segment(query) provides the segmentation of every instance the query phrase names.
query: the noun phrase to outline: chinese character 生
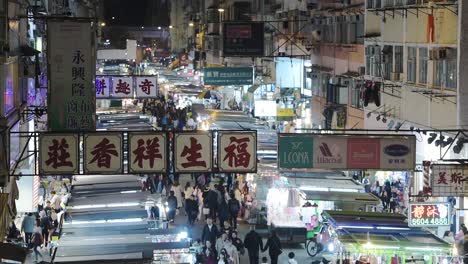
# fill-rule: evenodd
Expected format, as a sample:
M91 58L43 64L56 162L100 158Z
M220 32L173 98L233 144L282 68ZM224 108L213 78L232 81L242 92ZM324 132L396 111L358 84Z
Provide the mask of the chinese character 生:
M180 156L182 157L186 157L187 155L187 162L181 164L183 168L194 167L206 167L207 165L205 161L201 160L198 160L203 157L199 151L202 150L202 145L198 143L197 139L194 137L190 137L190 147L186 146L184 148Z

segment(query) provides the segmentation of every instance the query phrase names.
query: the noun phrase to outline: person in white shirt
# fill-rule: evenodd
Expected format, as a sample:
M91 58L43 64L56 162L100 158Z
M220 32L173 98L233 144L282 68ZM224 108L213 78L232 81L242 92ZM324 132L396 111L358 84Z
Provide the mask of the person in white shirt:
M60 211L61 207L60 208L61 199L59 195L54 191L51 192L52 197L51 202L51 206L54 210L59 211Z

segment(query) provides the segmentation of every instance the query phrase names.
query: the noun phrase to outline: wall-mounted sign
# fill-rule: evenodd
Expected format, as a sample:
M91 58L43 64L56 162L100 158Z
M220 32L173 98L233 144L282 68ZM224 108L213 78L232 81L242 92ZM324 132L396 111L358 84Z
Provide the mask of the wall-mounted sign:
M371 136L337 135L297 134L280 134L278 141L278 163L280 169L300 169L313 168L336 169L374 169L397 170L413 170L415 166L415 150L416 144L414 136Z
M39 173L42 175L69 174L77 174L79 171L79 159L78 134L66 134L44 133L39 135Z
M165 133L136 133L129 133L129 143L128 150L129 160L128 164L130 173L165 173L167 168L166 145L167 145Z
M257 141L255 132L223 132L218 133L218 167L221 172L256 172L257 164L256 147Z
M84 135L84 170L86 174L121 174L123 171L123 152L122 150L123 138L121 133L92 133Z
M254 76L253 72L253 68L249 67L219 67L215 68L204 68L204 85L217 85L221 86L228 85L252 85Z
M203 133L190 132L186 133L176 133L174 137L175 143L174 156L175 154L175 172L209 172L212 170L213 148L212 136L210 132Z
M442 197L453 196L457 197L464 196L468 196L468 166L459 165L453 164L435 164L430 168L432 169L431 192L433 197Z
M230 56L236 57L243 56L264 56L264 24L259 22L225 22L223 29L223 56L227 57Z
M451 207L450 203L417 203L415 204L410 204L409 213L409 226L418 227L428 227L449 226L451 223L450 219L452 214L451 213Z
M50 131L93 131L95 128L95 91L93 83L95 80L95 60L93 54L94 50L93 45L93 29L90 21L79 21L54 20L50 19L47 24L47 30L48 41L47 48L48 52L49 74L48 79L50 83L48 99L48 122Z

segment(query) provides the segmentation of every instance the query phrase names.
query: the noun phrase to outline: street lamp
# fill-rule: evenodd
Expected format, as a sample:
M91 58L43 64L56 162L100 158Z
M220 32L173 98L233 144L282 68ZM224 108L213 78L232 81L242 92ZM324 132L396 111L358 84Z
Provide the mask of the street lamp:
M172 29L174 27L171 25L170 24L169 29Z
M222 13L226 10L224 8L220 8L219 7L218 12Z
M159 25L158 30L161 30L161 27Z
M105 27L106 25L106 23L105 22L101 22L100 25L101 27Z
M194 23L192 22L190 22L189 25L190 27L194 27Z

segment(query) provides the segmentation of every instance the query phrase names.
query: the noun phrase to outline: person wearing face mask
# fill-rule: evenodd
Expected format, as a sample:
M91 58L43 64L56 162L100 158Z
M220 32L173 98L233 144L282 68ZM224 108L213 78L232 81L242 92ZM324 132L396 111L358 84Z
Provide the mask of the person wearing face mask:
M226 249L223 248L220 252L218 259L218 264L231 264L233 263L231 259L226 250Z

